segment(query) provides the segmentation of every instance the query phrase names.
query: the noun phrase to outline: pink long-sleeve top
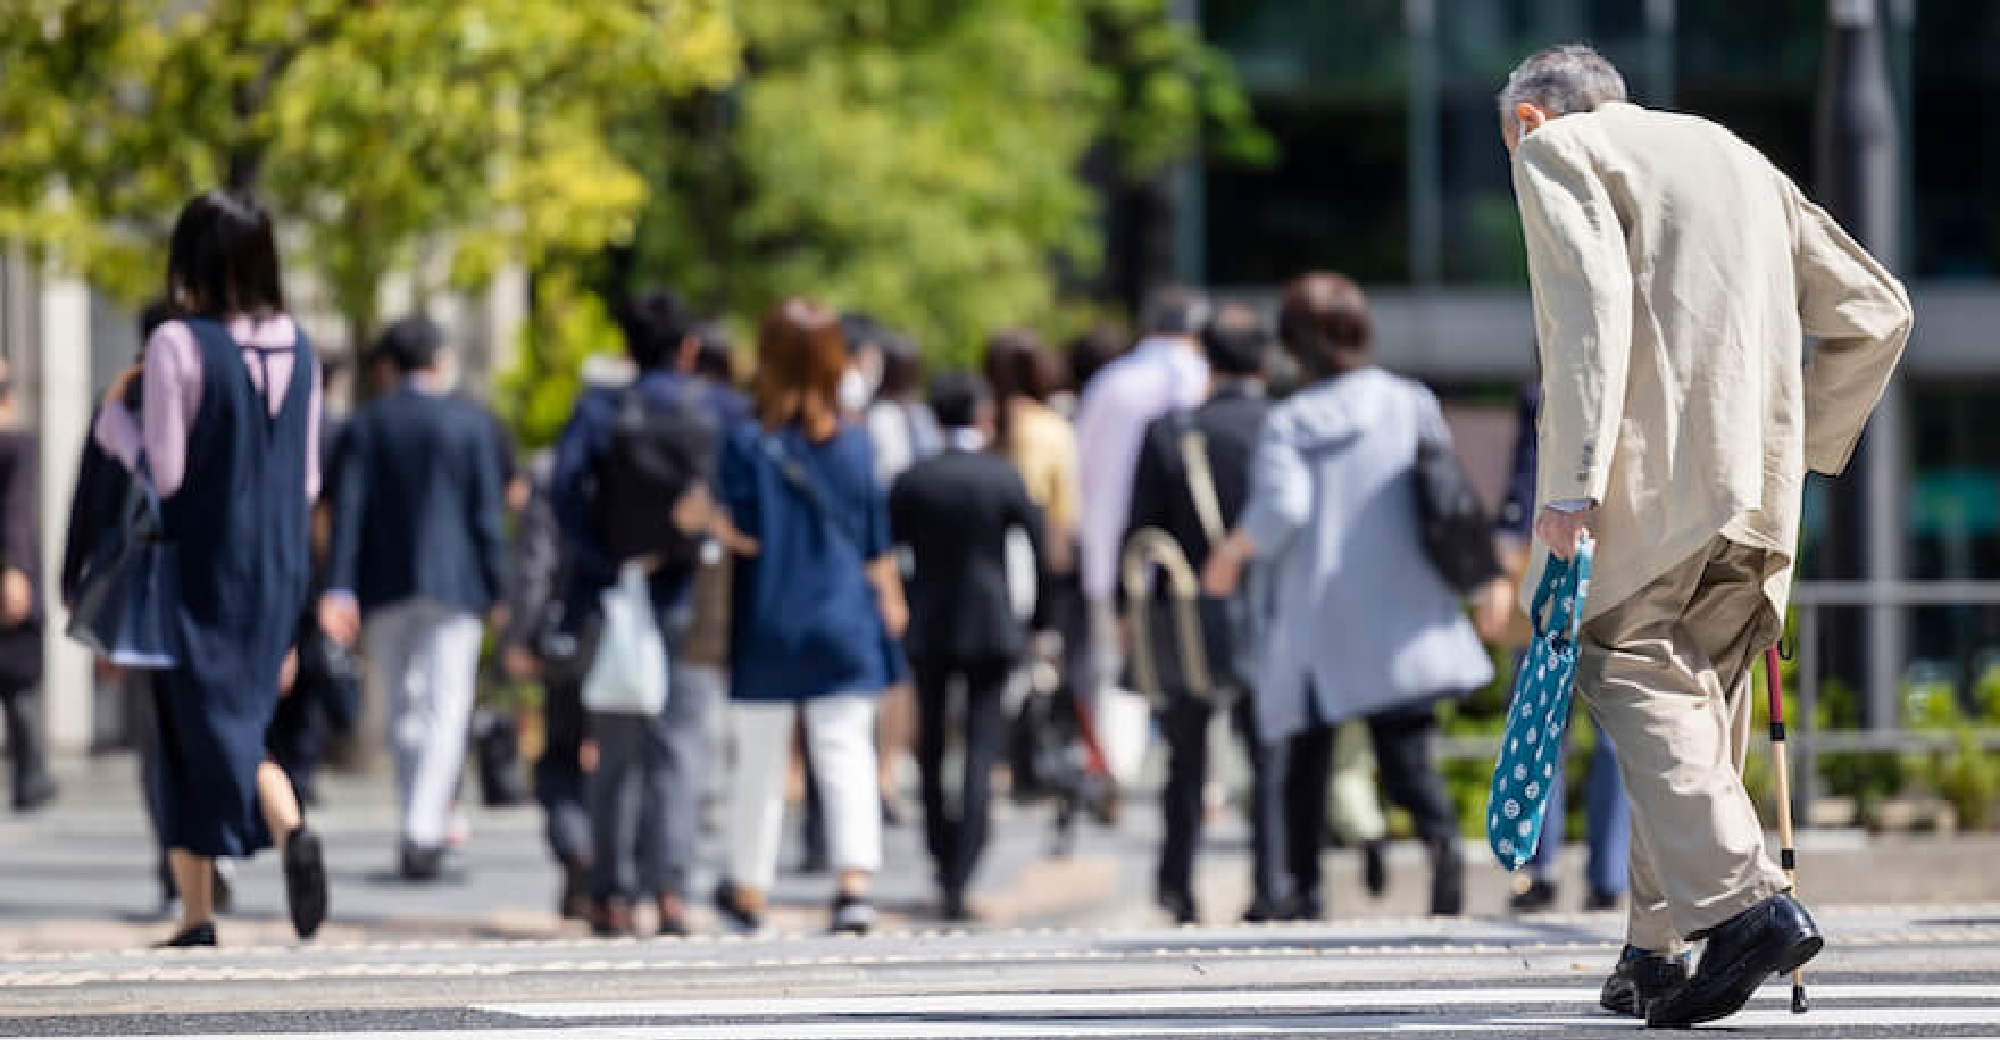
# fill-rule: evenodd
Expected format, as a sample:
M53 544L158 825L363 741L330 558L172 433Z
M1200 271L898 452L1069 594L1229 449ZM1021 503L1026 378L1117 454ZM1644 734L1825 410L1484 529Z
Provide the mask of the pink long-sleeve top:
M156 490L162 498L171 498L180 488L185 477L189 434L199 412L203 386L201 353L193 331L181 321L168 321L156 330L146 345L142 382L141 418L135 419L120 401L101 410L93 433L100 446L129 470L136 470L142 449ZM281 314L260 320L238 315L229 322L230 335L243 347L244 364L275 418L281 409L296 368L296 354L286 349L297 344L299 332L292 318ZM316 363L313 371L303 374L312 379L308 418L305 492L309 501L316 500L320 487L318 442L322 405L320 374Z

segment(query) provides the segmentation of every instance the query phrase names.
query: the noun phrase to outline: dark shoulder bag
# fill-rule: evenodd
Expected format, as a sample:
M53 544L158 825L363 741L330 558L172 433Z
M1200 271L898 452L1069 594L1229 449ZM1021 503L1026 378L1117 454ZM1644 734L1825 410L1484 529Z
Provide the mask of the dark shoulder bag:
M131 670L167 670L177 665L174 634L178 590L173 546L166 537L159 501L143 458L130 488L120 524L109 529L82 570L66 633L114 665Z
M1457 593L1467 596L1503 574L1494 545L1492 521L1448 442L1430 437L1420 437L1415 468L1418 519L1423 547L1441 578Z

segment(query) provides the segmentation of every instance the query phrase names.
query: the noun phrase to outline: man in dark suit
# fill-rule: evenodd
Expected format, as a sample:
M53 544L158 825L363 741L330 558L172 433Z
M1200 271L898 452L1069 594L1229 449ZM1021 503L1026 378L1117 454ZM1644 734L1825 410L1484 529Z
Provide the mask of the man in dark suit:
M14 386L6 363L0 360L0 710L12 763L12 798L15 811L31 813L56 798L57 786L49 774L35 705L42 676L42 624L37 475L38 441L33 433L16 427Z
M503 487L488 419L470 404L449 394L438 377L443 333L422 316L400 320L387 331L376 351L393 365L402 382L359 412L348 426L336 497L329 588L321 600L321 626L338 641L352 646L366 616L369 685L389 702L389 740L396 767L402 817L401 869L409 881L435 880L440 871L454 791L461 771L483 632L482 619L504 588Z
M1230 529L1248 498L1250 463L1268 406L1264 379L1271 338L1257 314L1245 306L1223 307L1204 329L1200 338L1210 371L1209 399L1191 412L1174 412L1154 421L1145 433L1136 467L1127 535L1148 528L1162 529L1180 546L1195 574L1200 574L1212 546L1190 478L1184 441L1189 431L1200 434L1221 528ZM1170 753L1169 777L1162 799L1166 830L1156 879L1159 904L1179 923L1194 923L1200 918L1192 887L1193 864L1199 844L1208 771L1208 731L1217 705L1228 701L1210 691L1168 690L1161 723ZM1268 916L1273 893L1266 891L1266 874L1259 868L1257 899L1251 917ZM1235 690L1239 726L1248 726L1248 691ZM1260 832L1255 843L1260 865L1269 846Z
M1003 700L1007 684L1026 649L1028 618L1018 612L1008 584L1009 531L1021 530L1040 559L1043 524L1019 474L1003 456L984 450L993 425L993 405L986 387L970 375L955 373L937 379L931 403L949 443L946 452L910 467L892 486L889 505L892 534L915 558L907 648L915 673L919 710L918 750L927 843L936 865L946 919L968 919L965 893L987 838L991 773L1003 749L1007 726ZM963 713L964 768L956 814L948 806L943 771L954 689L962 686L965 697Z

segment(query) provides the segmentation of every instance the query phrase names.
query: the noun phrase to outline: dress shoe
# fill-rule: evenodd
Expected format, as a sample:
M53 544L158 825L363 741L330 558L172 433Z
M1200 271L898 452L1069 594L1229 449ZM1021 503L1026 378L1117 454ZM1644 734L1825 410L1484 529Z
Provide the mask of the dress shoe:
M686 901L677 895L667 894L659 896L656 900L657 919L655 935L662 938L686 938L692 934L687 918Z
M1816 957L1825 944L1822 934L1804 907L1788 894L1774 895L1706 933L1706 946L1697 971L1685 986L1651 1004L1646 1013L1649 1028L1683 1028L1724 1018L1739 1012L1763 982L1774 975L1789 973Z
M412 883L426 883L438 881L442 875L446 849L442 846L424 846L406 842L400 850L399 872L404 881Z
M569 861L562 864L563 877L558 903L558 915L565 920L588 921L592 908L592 901L589 891L589 867L579 861Z
M629 900L614 896L599 901L594 905L590 920L592 935L598 938L622 938L632 936L636 929L634 910Z
M156 945L155 949L213 948L219 945L215 924L211 922L192 926L182 930L167 940Z
M1587 896L1583 905L1584 911L1593 913L1614 911L1620 907L1623 898L1621 894L1597 889L1593 889Z
M1361 849L1363 870L1363 880L1366 891L1373 898L1379 899L1386 893L1388 881L1386 857L1388 844L1385 838L1364 842Z
M964 892L959 890L946 890L941 897L940 906L940 917L945 922L955 924L969 924L976 920L968 904Z
M1200 920L1199 909L1192 893L1182 889L1163 889L1156 895L1156 901L1160 908L1167 913L1176 925L1183 926L1198 924Z
M13 805L14 811L21 814L30 814L46 807L57 798L60 792L60 785L45 771L23 780L17 780L14 786Z
M328 883L321 838L302 824L292 832L284 847L282 861L289 915L297 936L303 940L311 940L326 919L329 904Z
M1282 920L1283 908L1282 901L1259 895L1255 898L1242 916L1242 923L1251 925L1272 923Z
M1433 871L1430 912L1432 916L1453 917L1463 915L1466 865L1458 840L1451 838L1434 842L1431 847Z
M1509 900L1509 909L1511 913L1524 915L1548 912L1554 908L1558 897L1558 888L1554 883L1540 879L1531 879L1529 884L1512 895Z
M1688 960L1686 954L1673 958L1627 945L1601 992L1600 1004L1604 1009L1625 1016L1644 1019L1651 1003L1686 983L1688 976Z
M1286 901L1278 919L1287 922L1318 922L1324 920L1327 913L1323 895L1318 889L1305 891L1296 892Z

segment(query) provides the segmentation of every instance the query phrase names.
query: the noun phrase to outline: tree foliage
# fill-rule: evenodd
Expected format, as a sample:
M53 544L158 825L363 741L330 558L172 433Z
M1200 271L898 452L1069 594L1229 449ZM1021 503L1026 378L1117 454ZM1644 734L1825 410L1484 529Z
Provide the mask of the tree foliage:
M646 185L609 147L603 128L626 99L718 87L735 77L740 46L723 0L429 0L423 3L339 0L13 0L0 7L0 236L27 242L128 301L158 290L169 223L186 198L217 183L255 189L281 213L292 263L312 273L357 336L373 328L383 273L415 268L421 251L444 250L452 280L474 285L507 256L528 261L588 251L628 237Z
M1167 0L824 0L807 6L786 0L740 0L735 7L747 74L728 92L667 98L621 127L621 149L646 171L651 187L631 276L674 283L713 309L748 317L782 294L809 293L873 313L912 333L934 358L967 360L989 331L1022 323L1058 326L1075 300L1063 297L1064 276L1093 272L1103 249L1096 186L1085 180L1084 160L1094 147L1114 150L1120 177L1147 179L1205 139L1220 151L1253 158L1267 148L1223 59L1168 13Z

